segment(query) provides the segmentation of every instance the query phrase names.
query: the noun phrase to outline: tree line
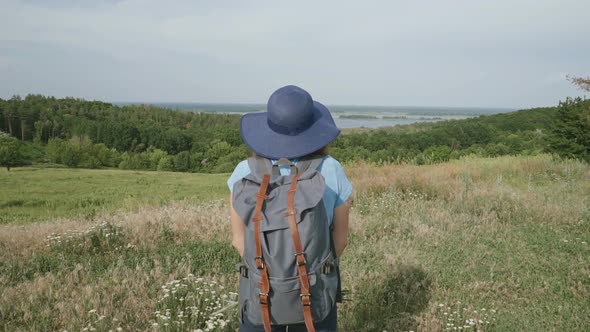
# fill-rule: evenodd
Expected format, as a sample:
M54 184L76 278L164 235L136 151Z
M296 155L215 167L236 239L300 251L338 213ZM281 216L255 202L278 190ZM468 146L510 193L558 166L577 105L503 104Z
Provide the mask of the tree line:
M121 107L107 103L70 98L59 99L37 95L29 95L24 98L16 96L8 100L0 100L0 129L9 135L31 144L27 148L29 156L35 160L61 164L72 167L118 167L126 169L158 169L158 164L162 170L206 172L226 172L247 154L247 149L243 146L239 132L239 115L234 115L182 112L146 105L134 105Z
M88 168L113 167L128 169L195 172L230 172L237 163L247 157L249 153L239 134L239 115L232 115L177 111L146 105L117 106L108 103L70 98L59 99L37 95L29 95L24 98L17 96L7 100L0 99L0 165L9 167L36 162ZM441 162L467 155L493 156L550 152L566 157L590 161L590 101L579 98L565 100L555 107L538 108L461 120L454 120L428 124L418 124L370 130L357 130L342 135L330 145L330 153L342 161L364 160L379 163L406 163L425 164Z

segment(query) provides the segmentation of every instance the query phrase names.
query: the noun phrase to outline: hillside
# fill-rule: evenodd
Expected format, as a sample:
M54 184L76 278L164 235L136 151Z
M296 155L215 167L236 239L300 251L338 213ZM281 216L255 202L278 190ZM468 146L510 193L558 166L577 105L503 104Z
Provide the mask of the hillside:
M582 162L556 160L546 154L530 157L468 158L435 165L397 165L377 166L361 162L348 165L346 170L355 186L350 243L342 259L344 286L350 292L339 313L342 331L441 331L464 325L466 331L581 331L590 326L588 268L590 261L590 166ZM0 316L5 331L79 330L91 327L101 330L170 330L172 326L188 326L174 330L202 327L205 322L191 308L199 299L229 304L236 287L233 266L239 259L230 244L227 206L222 193L212 195L210 200L190 197L190 189L182 186L175 195L163 194L164 205L143 202L143 197L129 195L126 206L116 205L117 199L104 201L105 210L84 218L84 194L90 188L101 198L119 190L97 181L93 170L79 170L74 173L23 168L15 172L0 171L0 183L17 180L29 184L52 173L42 182L70 188L71 210L82 216L53 219L50 208L35 214L49 216L44 223L21 224L20 214L28 214L28 201L51 200L49 192L29 190L21 205L10 207L12 218L0 226ZM150 181L147 174L111 170L112 179L129 178L130 192L141 187L145 193L165 184ZM209 183L210 188L223 188L225 176L204 176L193 183ZM233 312L224 312L224 326L235 323ZM5 205L9 196L20 191L13 187L0 203ZM180 181L170 176L166 182Z
M551 135L558 116L559 107L549 107L523 110L507 113L480 116L468 119L390 127L376 130L372 129L355 129L345 131L346 135L334 142L332 152L340 160L366 160L376 162L386 162L426 164L441 162L471 154L488 157L523 154L528 155L538 154L548 149L547 140Z
M175 111L146 105L117 106L106 103L30 95L23 99L0 100L0 128L25 142L22 159L37 164L53 164L84 168L105 168L213 173L228 172L249 153L239 134L239 116ZM418 124L373 130L348 130L331 144L331 154L343 162L362 160L378 163L398 163L429 164L442 162L468 155L491 157L506 155L534 155L544 152L561 152L564 145L562 138L556 140L553 136L561 112L568 107L561 105L556 107L539 108L467 119L447 121L430 124ZM570 149L568 156L589 155L584 141ZM590 109L590 100L579 100L578 109ZM563 139L572 141L571 134L565 133ZM551 141L558 147L551 149Z

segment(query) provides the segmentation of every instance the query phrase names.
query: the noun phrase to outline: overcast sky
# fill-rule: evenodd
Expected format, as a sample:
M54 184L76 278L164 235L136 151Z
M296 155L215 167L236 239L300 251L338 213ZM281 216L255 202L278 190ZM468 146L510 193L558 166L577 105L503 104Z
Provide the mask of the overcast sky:
M440 106L524 107L556 105L561 98L583 94L564 79L566 74L590 76L590 0L406 1L259 1L63 0L0 0L0 98L33 93L109 101L263 103L276 88L288 84L296 84L306 89L318 100L328 104Z

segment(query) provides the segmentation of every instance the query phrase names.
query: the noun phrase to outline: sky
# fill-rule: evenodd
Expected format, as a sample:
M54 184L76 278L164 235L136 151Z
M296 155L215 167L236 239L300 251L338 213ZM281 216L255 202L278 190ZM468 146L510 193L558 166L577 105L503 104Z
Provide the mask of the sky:
M330 105L449 106L456 107L499 107L522 108L555 105L566 97L584 94L566 81L566 75L590 76L590 0L516 0L316 1L236 1L86 0L0 0L0 98L9 98L13 95L41 94L59 97L69 96L113 102L178 102L265 103L272 92L281 86L295 84L309 91L315 99Z

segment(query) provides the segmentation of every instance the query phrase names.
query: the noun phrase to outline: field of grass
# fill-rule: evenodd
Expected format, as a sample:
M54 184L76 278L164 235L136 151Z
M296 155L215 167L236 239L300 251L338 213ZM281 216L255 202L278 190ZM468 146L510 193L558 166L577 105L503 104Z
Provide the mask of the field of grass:
M506 157L490 159L467 159L431 166L393 165L380 167L362 164L349 165L346 170L355 186L349 246L342 259L343 284L349 292L338 313L341 331L442 331L446 330L481 331L584 331L590 323L590 165L572 161L557 161L546 155L533 157ZM162 201L157 200L157 192L143 192L154 200L139 196L118 205L128 188L112 189L118 196L103 204L104 208L86 219L74 202L56 218L42 210L35 210L29 219L20 217L29 209L24 205L11 207L10 216L0 226L0 320L3 331L124 330L192 331L197 328L208 330L203 313L218 312L218 317L208 323L217 330L231 330L236 328L234 312L220 310L232 303L237 279L232 267L239 259L229 243L229 226L223 186L226 175L170 174L168 180L144 188L149 191L165 186L167 195ZM49 199L36 191L34 181L70 189L69 197L81 196L79 180L96 171L59 170L53 181L23 167L9 176L19 174L20 187L34 199ZM142 188L131 179L136 172L108 171L132 188ZM93 189L106 198L106 188L122 187L103 181L94 184ZM182 179L195 185L186 185L175 194L173 184ZM9 196L5 189L7 174L2 173L2 196ZM210 189L211 199L198 193ZM46 222L23 223L32 219ZM70 213L79 217L62 218ZM197 183L209 183L199 188Z
M42 168L25 167L12 169L9 173L5 168L0 169L0 224L51 220L64 217L90 219L102 213L123 209L128 210L147 205L163 205L173 201L186 200L190 203L206 202L228 196L224 181L226 175L208 175L188 173L137 171Z

